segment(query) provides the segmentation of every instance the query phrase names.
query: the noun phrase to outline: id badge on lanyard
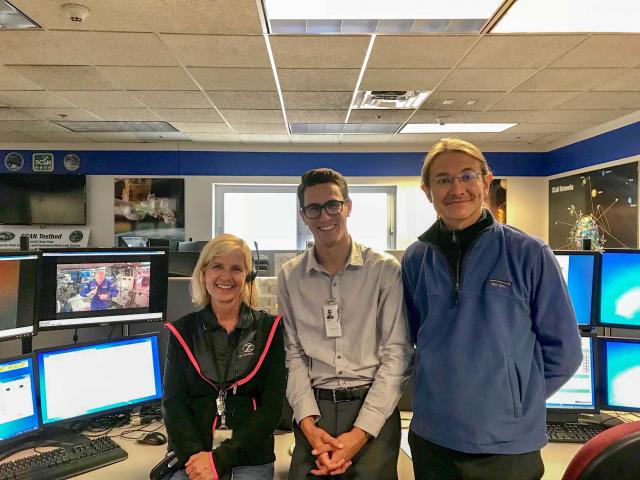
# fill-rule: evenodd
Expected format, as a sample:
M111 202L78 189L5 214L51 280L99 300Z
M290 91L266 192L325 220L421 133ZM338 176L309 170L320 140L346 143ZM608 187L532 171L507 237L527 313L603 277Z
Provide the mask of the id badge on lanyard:
M331 297L325 301L323 305L323 318L325 327L325 331L328 338L334 338L342 336L339 307L334 298Z

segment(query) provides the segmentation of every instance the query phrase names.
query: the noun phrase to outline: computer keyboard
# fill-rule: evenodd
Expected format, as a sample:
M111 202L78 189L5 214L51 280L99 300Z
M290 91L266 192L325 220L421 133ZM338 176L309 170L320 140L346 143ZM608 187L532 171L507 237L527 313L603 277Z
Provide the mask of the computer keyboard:
M44 453L40 453L16 460L0 464L0 480L60 480L68 478L114 463L124 460L128 457L126 452L110 438L105 436L92 439L89 442L68 447L57 448Z
M592 438L609 427L601 424L558 423L547 423L546 428L547 435L549 442L574 443L585 443Z

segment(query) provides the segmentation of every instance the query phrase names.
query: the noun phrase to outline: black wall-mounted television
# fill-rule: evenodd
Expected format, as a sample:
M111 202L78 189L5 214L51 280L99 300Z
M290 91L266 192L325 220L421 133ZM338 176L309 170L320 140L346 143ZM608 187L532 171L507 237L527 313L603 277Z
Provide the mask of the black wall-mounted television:
M8 208L0 208L0 224L19 225L86 225L86 179L84 175L44 174L10 174L0 174L0 204Z

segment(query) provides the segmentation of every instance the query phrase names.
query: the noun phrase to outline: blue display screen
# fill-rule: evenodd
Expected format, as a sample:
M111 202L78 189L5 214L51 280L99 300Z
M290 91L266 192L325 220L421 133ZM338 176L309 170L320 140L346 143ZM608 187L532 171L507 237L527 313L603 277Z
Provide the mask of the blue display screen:
M640 253L607 252L603 254L602 263L601 315L601 324L618 325L640 328Z
M570 297L576 316L578 325L591 325L591 312L593 289L593 277L595 260L593 255L582 255L560 254L556 253L556 258L561 268L564 277L567 284Z
M159 399L162 395L160 366L157 336L148 336L60 349L37 353L42 420L43 424L48 424L132 407Z
M640 383L640 343L627 342L611 340L606 340L605 344L606 366L607 406L627 410L640 410L640 395L638 394Z
M31 357L25 357L15 360L0 362L0 443L39 429L39 425L36 406L36 397L34 385L33 364Z

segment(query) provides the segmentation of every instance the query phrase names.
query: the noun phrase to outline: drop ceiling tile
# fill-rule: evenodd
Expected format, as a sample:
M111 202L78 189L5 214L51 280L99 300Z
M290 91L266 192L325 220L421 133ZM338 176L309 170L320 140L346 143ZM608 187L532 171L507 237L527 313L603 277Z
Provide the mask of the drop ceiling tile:
M640 99L640 92L585 92L561 104L556 108L561 109L567 109L576 110L583 109L588 110L599 109L634 108L634 106Z
M253 122L260 123L285 123L281 109L275 110L235 110L221 109L221 113L229 123L249 123Z
M94 143L91 139L85 137L81 134L67 131L64 133L40 132L36 134L39 141L49 143L75 143Z
M24 109L20 109L5 107L0 107L0 120L34 120L34 116L27 114Z
M188 69L202 88L206 90L237 91L237 90L258 91L277 91L272 68L205 68L192 67Z
M13 71L48 90L116 90L119 88L102 75L95 67L89 66L37 66L17 65L8 67Z
M558 141L568 136L567 133L551 133L533 142L534 144L539 145L547 145L554 142Z
M145 106L137 100L129 93L122 91L97 91L93 92L77 91L59 91L58 95L72 104L82 108L93 109L124 108L142 108Z
M414 112L414 110L397 110L375 109L368 109L364 110L358 109L353 109L351 112L348 123L404 123Z
M51 108L57 108L74 107L70 103L52 93L43 91L0 91L0 104L13 107Z
M246 110L259 109L276 109L280 108L280 101L277 92L265 91L254 92L252 91L206 91L207 94L218 109L242 109Z
M146 108L122 109L115 108L113 109L91 109L91 112L105 121L160 121L163 119L151 110Z
M492 142L517 142L528 143L536 141L548 135L548 133L524 132L511 131L512 129L505 130L507 131L496 133L491 139Z
M402 68L415 69L417 65L425 69L434 68L445 68L455 66L467 51L479 38L475 35L402 35L398 36L392 35L377 36L368 63L368 68Z
M206 123L218 123L223 122L223 120L215 109L153 109L160 117L169 122L183 122Z
M352 36L344 35L322 36L309 36L301 35L291 36L280 35L269 37L277 69L288 68L310 68L314 69L333 68L352 68L361 69L369 42L369 36Z
M25 114L42 120L69 121L96 121L100 119L84 109L76 108L25 108L20 110Z
M190 141L190 138L181 132L137 132L134 134L139 141L148 142L156 142L179 141Z
M0 122L3 127L9 130L28 134L51 133L66 133L68 130L56 124L49 121L44 121L33 120L29 121L4 121Z
M223 67L271 68L264 38L260 36L224 36L202 35L178 35L168 34L161 37L170 50L185 66Z
M291 134L290 137L291 143L300 144L317 144L321 145L334 144L340 144L341 135L325 134L327 135L313 134L306 135L298 134Z
M2 33L3 47L0 53L0 62L5 64L22 65L96 65L172 66L177 64L161 42L153 33L82 32L78 31L51 31L39 30L35 31L11 30Z
M290 143L290 139L288 135L283 135L255 134L238 134L237 137L244 143L271 143L286 144Z
M394 143L411 144L421 145L421 149L426 152L428 147L430 147L442 138L444 136L441 134L397 134L391 137L390 143ZM419 168L416 171L416 176L420 175Z
M527 123L604 123L629 114L634 112L634 110L625 110L621 109L615 110L560 110L556 109L552 110L533 112Z
M359 69L278 69L278 75L282 91L307 91L312 92L316 91L320 92L327 91L354 91L360 71Z
M389 143L393 136L394 135L380 135L358 134L343 134L340 143L343 144L375 144L380 145Z
M283 92L284 102L286 110L293 109L316 109L320 110L343 109L348 109L354 92Z
M567 67L571 68L582 67L592 68L595 67L634 67L640 64L640 35L636 34L594 34L574 49L565 54L552 64L553 67Z
M391 68L387 69L367 68L364 75L360 86L360 90L433 90L438 83L439 83L451 69L401 69Z
M528 121L532 112L524 111L478 111L430 110L418 110L415 115L411 118L410 123L434 123L439 118L447 123L522 123Z
M526 110L545 109L552 108L562 103L575 96L576 92L510 92L494 104L491 108L497 110Z
M139 143L140 140L137 138L135 134L128 132L92 132L90 133L82 133L83 136L97 143Z
M421 109L476 111L483 110L493 103L498 99L504 95L504 92L480 92L476 91L458 92L436 91L423 103ZM476 103L471 106L466 103L474 99ZM447 100L453 100L453 104L443 104Z
M204 133L197 133L187 133L187 136L194 142L201 142L224 143L240 143L240 139L234 134L226 134Z
M283 135L288 133L287 129L284 124L260 124L256 123L250 124L240 123L236 123L231 125L236 133L243 134L281 134Z
M189 134L196 133L219 134L229 134L233 133L226 123L208 123L186 122L172 122L173 126L180 131Z
M463 68L541 68L571 49L587 36L566 34L564 35L490 35L483 37L480 41L464 59L459 66Z
M348 110L349 109L335 110L291 110L287 109L287 116L289 123L344 123Z
M19 143L34 143L39 141L38 136L31 136L23 133L17 132L0 132L0 143L4 142Z
M596 87L594 90L599 91L640 91L640 69L632 69L615 78Z
M605 68L548 68L541 71L517 87L516 90L521 91L567 91L578 92L587 90L612 78L622 73L625 69Z
M102 67L96 67L104 76L108 78L121 89L130 90L198 90L198 88L181 67L131 67L104 66Z
M12 68L0 65L0 90L40 90L43 88L14 72ZM0 59L2 58L2 54L0 52Z
M203 93L199 91L131 91L130 94L146 106L154 108L211 108L211 104Z
M538 124L532 124L526 123L524 124L520 124L510 128L508 132L515 133L543 133L547 134L552 133L573 133L590 128L596 125L595 123L560 123Z
M444 91L508 91L536 72L535 69L479 69L456 69L452 71L438 88Z
M158 0L137 0L134 5L137 10L143 15L145 23L151 27L153 31L173 33L195 33L225 35L236 34L251 35L262 35L262 29L260 19L260 14L255 0L217 0L213 3L209 0L174 0L158 2Z

